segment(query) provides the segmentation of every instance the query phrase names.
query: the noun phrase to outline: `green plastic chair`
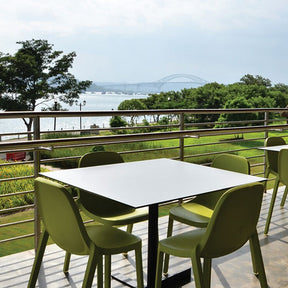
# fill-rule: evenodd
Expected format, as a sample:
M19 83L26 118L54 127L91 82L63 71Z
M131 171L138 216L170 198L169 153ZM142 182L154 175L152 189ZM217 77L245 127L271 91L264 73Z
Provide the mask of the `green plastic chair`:
M266 167L264 175L265 178L268 178L270 174L276 176L275 180L274 189L277 191L279 184L278 164L278 152L265 150L266 162ZM265 148L266 147L281 145L285 145L286 144L285 140L281 137L267 137L264 143Z
M256 228L260 212L264 189L264 185L259 183L254 183L247 185L239 186L231 189L224 193L217 203L207 227L208 228L197 228L191 231L166 238L160 241L158 247L158 251L156 281L156 287L161 287L161 283L164 253L176 256L176 257L191 258L193 268L194 278L196 288L210 287L211 283L211 273L212 259L227 255L239 249L249 240L252 259L253 268L259 279L262 288L268 287L260 246L258 235ZM203 258L203 269L201 265L201 258Z
M200 227L206 227L208 224L213 213L214 208L217 202L222 195L225 191L222 190L207 194L199 195L193 199L187 202L177 206L170 209L169 214L167 237L171 237L173 230L173 224L174 220L191 226ZM238 155L228 154L223 154L216 156L212 163L212 167L241 173L246 174L250 174L250 165L248 160L244 157ZM165 255L164 274L168 274L169 259L169 255Z
M76 202L80 210L92 219L105 225L114 226L120 226L127 225L127 232L132 234L133 224L143 221L148 220L148 208L145 207L136 209L118 202L78 189L77 190L78 196ZM120 154L115 152L103 151L99 151L97 152L90 152L83 155L79 160L78 167L85 167L123 163L124 161ZM64 265L64 271L68 272L69 269L70 257L69 253L66 253ZM125 252L122 255L127 256Z
M273 211L277 194L278 186L280 182L284 184L285 186L284 194L283 195L280 206L283 208L287 197L288 189L288 169L287 165L288 161L288 150L286 149L281 149L277 154L278 160L277 162L278 166L277 170L277 174L274 187L269 209L265 227L264 232L266 234L268 234L272 216ZM278 185L276 185L276 181L278 181Z
M288 161L288 150L286 147L285 149L281 149L278 156L278 170L280 182L284 184L285 186L285 188L282 200L281 206L284 207L285 202L287 197L288 191L288 169L287 165Z
M113 226L120 226L127 225L127 232L132 233L133 225L135 223L143 221L148 220L148 208L145 207L136 209L113 200L90 193L82 190L78 190L78 196L77 203L80 209L91 218L103 224ZM88 153L82 156L79 161L78 167L85 167L103 165L122 163L124 162L120 154L114 152L110 152L102 151L100 152L94 152Z
M264 230L264 234L268 234L273 211L280 181L279 173L278 168L278 158L279 152L273 151L267 151L269 150L265 151L266 159L266 168L264 176L266 178L268 178L270 174L274 175L275 177L275 181L271 199L270 205ZM285 140L281 137L268 137L265 141L264 146L268 147L271 146L284 145L286 144ZM283 207L286 199L287 194L284 193L280 206Z
M36 254L32 270L29 281L28 288L35 287L43 257L49 236L62 249L70 253L80 255L89 255L88 263L86 269L82 287L91 287L95 272L96 266L98 266L97 273L97 287L103 287L103 256L105 256L105 287L111 287L111 255L133 250L135 250L137 281L138 287L144 287L143 280L141 242L141 238L116 228L110 227L106 225L90 225L85 227L82 220L77 206L70 193L65 187L60 184L44 178L39 177L35 179L35 191L36 199L41 219L43 223L44 229L41 235L41 239Z

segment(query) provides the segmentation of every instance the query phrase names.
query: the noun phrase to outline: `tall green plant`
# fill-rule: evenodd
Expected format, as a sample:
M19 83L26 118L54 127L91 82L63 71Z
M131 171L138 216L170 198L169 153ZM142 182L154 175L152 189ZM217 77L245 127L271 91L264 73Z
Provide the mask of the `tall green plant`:
M32 191L34 188L33 179L22 179L20 180L14 180L2 182L0 186L0 194L3 195L9 194L26 191ZM18 177L29 176L33 175L34 171L33 166L26 164L21 165L0 166L0 179L6 179ZM17 207L33 203L34 198L33 193L25 193L27 194L22 194L6 197L2 197L0 203L0 209L5 209L10 208ZM2 163L6 163L3 160Z

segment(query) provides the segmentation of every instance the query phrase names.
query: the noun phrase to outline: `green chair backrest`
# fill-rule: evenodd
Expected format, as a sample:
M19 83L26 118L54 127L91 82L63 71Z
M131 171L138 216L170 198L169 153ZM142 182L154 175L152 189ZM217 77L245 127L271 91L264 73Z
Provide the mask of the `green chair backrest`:
M274 172L278 173L278 152L274 151L266 151L266 156L267 166ZM265 147L281 145L285 145L286 144L285 140L281 137L267 137L264 144Z
M259 217L264 189L264 185L260 183L253 183L232 188L223 194L217 203L214 211L210 220L205 234L200 244L200 255L203 257L214 258L226 255L235 251L244 245L255 232Z
M119 154L115 152L104 151L100 151L98 152L90 152L83 155L80 159L78 165L78 167L85 167L103 165L121 163L125 162L124 161L120 154Z
M218 168L230 171L246 174L250 174L250 166L249 162L245 157L237 155L231 154L222 154L215 157L212 163L212 167Z
M250 174L250 163L245 157L237 155L231 154L220 154L215 157L212 163L212 167L230 171L235 172L246 174ZM224 191L218 191L207 194L204 194L199 197L196 198L198 203L207 207L213 210L217 202L221 196L226 190L222 190Z
M132 212L136 209L133 208L113 200L90 193L84 192L80 190L79 193L79 206L83 205L86 210L90 213L96 215L100 217L111 217ZM78 167L84 167L113 164L121 163L125 162L119 153L113 152L100 151L98 152L93 152L85 154L80 158L79 162ZM111 179L113 176L111 174Z
M63 249L73 254L81 255L85 255L89 254L90 239L87 233L80 215L79 210L68 190L67 190L61 185L55 182L38 176L35 180L35 191L37 204L41 218L44 224L45 229L56 244Z
M278 169L280 180L280 182L284 184L286 186L288 186L288 153L288 149L284 148L286 149L281 149L279 153L278 154Z

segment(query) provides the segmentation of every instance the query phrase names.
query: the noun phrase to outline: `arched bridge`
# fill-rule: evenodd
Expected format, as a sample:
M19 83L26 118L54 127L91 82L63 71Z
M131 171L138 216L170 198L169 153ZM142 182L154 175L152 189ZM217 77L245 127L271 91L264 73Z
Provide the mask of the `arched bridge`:
M189 74L174 74L167 76L157 81L160 82L168 82L174 79L183 78L191 80L189 82L197 83L202 84L204 84L209 83L206 80L202 79L199 77Z
M157 93L171 91L179 91L185 88L196 88L204 85L208 83L207 81L196 76L189 74L172 74L154 82L125 83L94 83L93 87L94 86L99 86L103 89L107 91L114 91L130 93ZM171 81L177 79L185 79L182 81Z

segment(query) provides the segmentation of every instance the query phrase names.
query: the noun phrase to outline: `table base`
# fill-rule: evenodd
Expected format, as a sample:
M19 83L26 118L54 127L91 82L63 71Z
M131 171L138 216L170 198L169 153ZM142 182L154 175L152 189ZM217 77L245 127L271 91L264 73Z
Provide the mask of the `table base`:
M163 276L162 283L162 288L174 288L181 287L186 284L190 282L191 282L191 268L188 269L180 272L176 274L174 274L168 277ZM135 288L137 287L137 283L135 279L128 278L124 275L120 273L112 274L112 278L117 281L128 287ZM146 287L149 288L151 287Z

